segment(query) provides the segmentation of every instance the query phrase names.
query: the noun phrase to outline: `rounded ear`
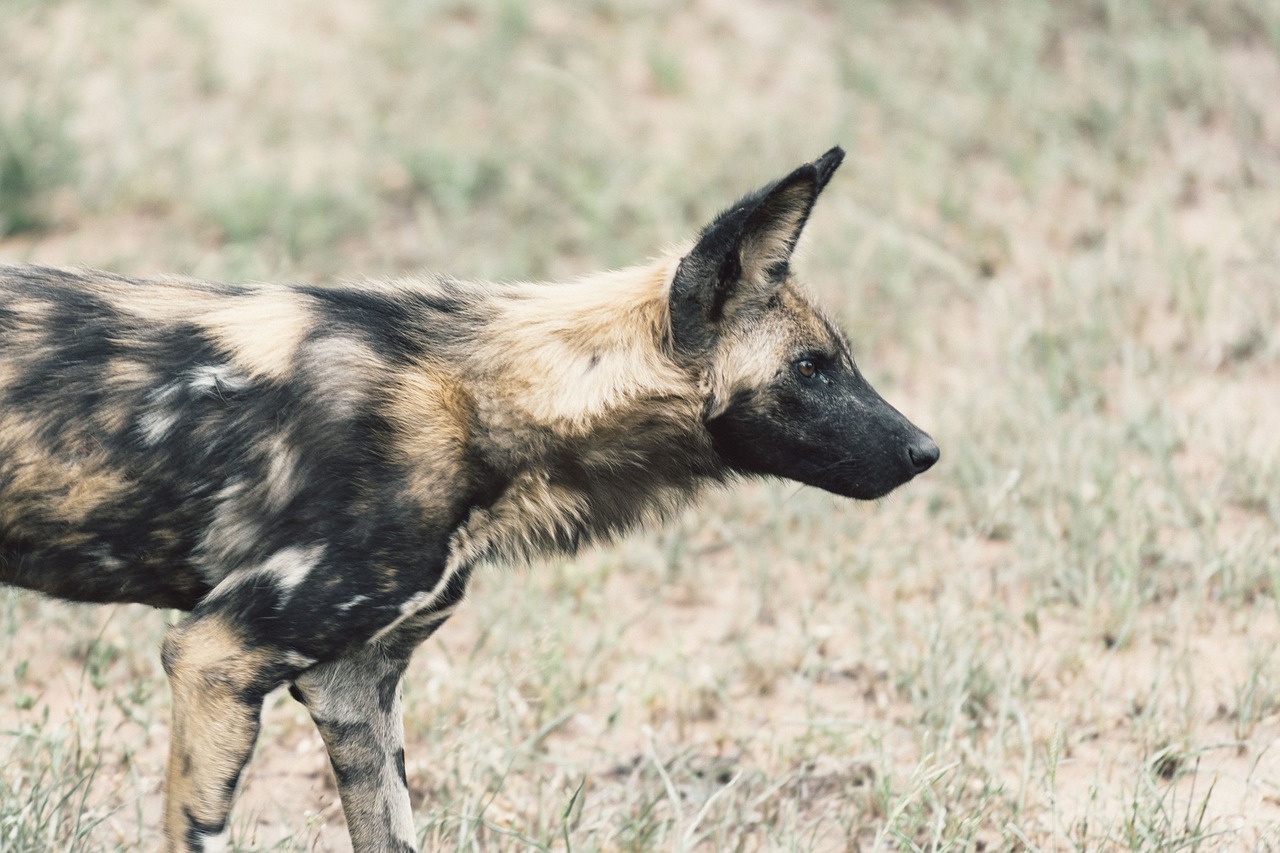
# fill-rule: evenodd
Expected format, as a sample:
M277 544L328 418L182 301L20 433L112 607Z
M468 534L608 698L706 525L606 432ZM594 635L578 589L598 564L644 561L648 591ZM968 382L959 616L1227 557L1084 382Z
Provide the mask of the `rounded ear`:
M693 250L679 264L672 290L672 317L677 343L686 342L696 347L715 336L715 329L729 312L766 301L788 274L789 261L815 202L845 155L837 146L813 162L802 165L783 178L740 199L703 229Z

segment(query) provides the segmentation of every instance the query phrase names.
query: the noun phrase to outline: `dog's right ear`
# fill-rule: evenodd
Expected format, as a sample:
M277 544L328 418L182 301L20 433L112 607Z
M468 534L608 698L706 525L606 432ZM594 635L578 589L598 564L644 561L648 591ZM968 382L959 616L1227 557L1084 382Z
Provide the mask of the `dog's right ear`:
M785 177L745 197L717 217L701 234L692 251L682 259L673 280L670 306L675 347L684 351L701 351L711 345L724 326L743 311L764 306L788 276L790 258L817 197L843 159L844 152L837 146L812 163L804 164Z

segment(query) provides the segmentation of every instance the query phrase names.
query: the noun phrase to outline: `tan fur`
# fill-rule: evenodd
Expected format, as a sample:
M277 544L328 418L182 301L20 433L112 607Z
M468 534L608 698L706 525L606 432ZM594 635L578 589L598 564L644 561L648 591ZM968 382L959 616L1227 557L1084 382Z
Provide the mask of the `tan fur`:
M85 275L92 277L95 294L106 300L111 307L125 317L132 317L149 324L168 324L192 319L194 314L217 305L223 296L207 282L173 276L139 281L125 280L99 274L93 271L85 271Z
M192 319L231 353L236 364L255 378L284 379L291 373L299 346L313 327L306 296L283 288L264 286L247 294L220 301L217 307L196 316Z
M530 471L518 477L491 507L473 510L465 523L452 536L444 572L433 587L414 596L402 608L399 617L379 631L370 641L375 643L418 614L431 611L456 575L483 561L528 559L542 553L541 537L570 530L587 518L588 509L579 494L550 483L544 471Z
M124 432L128 427L135 411L125 401L117 399L113 401L105 403L94 412L94 420L104 433L111 434L118 434Z
M6 306L12 313L11 330L0 344L4 357L0 362L0 388L7 388L15 381L26 374L28 365L39 363L49 352L52 345L48 338L48 326L47 319L53 307L46 301L34 299L19 298L13 300Z
M808 214L809 190L803 185L795 185L775 197L770 208L776 214L770 228L751 231L746 235L740 247L744 273L749 276L762 275L771 265L788 262L794 248L794 242Z
M54 510L55 516L70 525L80 525L94 510L119 500L128 485L120 471L102 465L98 465L69 482L65 495L57 504Z
M170 629L165 639L163 659L173 694L173 719L166 784L166 828L188 826L188 817L206 825L221 825L233 799L235 782L248 758L257 735L259 708L246 705L241 696L272 658L270 650L247 646L240 633L219 616L190 621ZM174 850L187 850L187 839L170 837L167 842Z
M777 292L778 310L769 313L766 318L728 337L722 342L707 379L707 394L716 405L709 410L712 415L720 414L736 392L742 389L766 387L785 366L802 355L803 348L819 342L828 343L831 351L844 351L833 339L833 327L823 319L793 280L788 280Z
M54 455L38 436L41 425L26 418L0 413L0 473L9 478L7 490L10 497L0 504L0 524L20 526L22 517L35 513L52 516L70 525L67 535L96 507L118 501L128 485L121 473L107 465L103 453L91 444L86 444L79 453Z
M469 425L474 415L475 402L459 382L431 365L423 364L398 373L390 385L391 397L387 410L390 419L399 429L399 447L404 459L413 468L409 489L412 496L429 512L437 507L441 496L448 493L461 471L461 456L470 437Z
M237 565L253 548L257 543L260 532L260 519L252 513L245 497L250 488L242 480L233 480L221 489L216 497L217 503L212 519L200 538L197 553L199 558L197 564L209 582L215 584L225 576L227 566Z
M192 322L203 328L233 355L237 365L252 376L279 379L288 377L299 345L313 327L307 297L290 288L263 283L242 294L228 295L205 282L177 277L159 278L146 281L131 281L90 273L94 278L94 292L124 317L136 318L141 324L164 325L180 322ZM35 335L40 334L40 318L51 312L51 306L35 300L21 300L13 304L22 324Z
M18 298L13 300L6 306L12 313L15 319L13 328L17 335L23 337L29 336L39 339L43 339L47 326L47 320L55 307L45 300L29 298Z
M588 508L580 494L551 482L544 471L531 471L519 476L492 506L474 513L455 540L455 549L471 562L487 559L518 560L540 555L539 537L551 536L572 530L588 518Z
M116 392L131 391L136 391L141 388L151 388L156 382L156 375L154 369L144 361L139 361L135 359L125 359L112 359L106 363L106 382L111 390Z
M568 435L583 435L601 418L640 399L696 394L688 379L659 348L670 322L667 307L671 281L680 258L667 257L650 264L596 275L553 286L540 284L512 285L518 298L501 300L492 340L501 346L482 354L493 363L480 366L490 375L503 377L494 388L503 405L540 424Z
M284 508L296 493L296 469L299 461L297 451L289 445L283 436L275 435L266 441L266 455L269 461L265 484L265 506L272 511L278 511Z
M781 322L773 321L750 329L724 342L708 377L709 397L717 403L710 413L719 414L732 398L735 391L744 388L765 386L785 362L781 350L787 340L778 334Z
M132 408L127 402L130 394L143 392L155 386L157 378L154 369L140 360L124 357L109 359L104 368L104 380L109 399L108 405L103 406L101 423L110 432L117 433L126 429L134 413Z

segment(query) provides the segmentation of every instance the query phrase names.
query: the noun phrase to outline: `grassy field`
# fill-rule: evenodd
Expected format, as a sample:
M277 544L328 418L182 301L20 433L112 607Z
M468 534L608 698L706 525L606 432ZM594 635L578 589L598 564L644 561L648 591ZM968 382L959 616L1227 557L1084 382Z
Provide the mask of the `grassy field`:
M850 153L808 227L798 269L851 330L861 367L887 398L938 439L943 461L924 478L878 504L854 504L796 485L752 484L715 494L672 524L571 561L480 572L466 608L418 653L406 684L408 773L424 848L460 850L1280 850L1280 309L1280 7L1275 0L845 0L581 0L224 1L0 0L0 260L87 265L133 274L176 272L211 278L325 281L435 269L468 278L557 278L636 261L684 238L735 196L840 142ZM0 851L129 850L156 845L169 704L157 649L168 615L137 607L87 609L0 590ZM341 850L348 844L320 741L297 702L275 694L233 823L237 849Z

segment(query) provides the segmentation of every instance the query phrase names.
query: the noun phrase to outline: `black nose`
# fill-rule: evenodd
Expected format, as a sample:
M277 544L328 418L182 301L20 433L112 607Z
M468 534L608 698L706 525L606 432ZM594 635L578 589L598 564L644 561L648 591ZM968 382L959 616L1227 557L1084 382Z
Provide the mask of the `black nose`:
M940 450L936 443L927 436L923 436L916 443L908 447L908 456L916 475L925 472L937 462L940 456Z

